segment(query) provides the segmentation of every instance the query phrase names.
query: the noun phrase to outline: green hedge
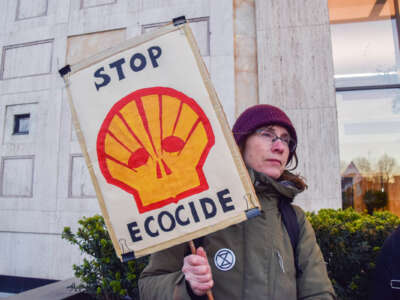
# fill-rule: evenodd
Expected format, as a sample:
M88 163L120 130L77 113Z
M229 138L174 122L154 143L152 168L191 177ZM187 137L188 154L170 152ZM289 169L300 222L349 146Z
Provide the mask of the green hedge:
M115 300L120 299L127 299L127 296L133 299L139 299L138 290L138 278L148 261L147 257L122 263L116 255L102 216L97 215L79 220L80 227L76 233L72 233L70 227L65 227L62 234L62 238L79 247L85 257L82 265L73 265L75 276L80 279L81 284L75 288L84 292L97 299Z
M375 212L371 215L359 213L350 208L345 210L322 209L317 213L308 213L307 215L316 233L317 240L325 259L327 263L328 274L331 279L338 297L343 300L350 299L367 299L370 285L371 276L375 267L376 258L384 241L390 233L394 231L400 223L400 219L396 216L388 212Z
M324 209L316 213L306 213L316 233L317 240L320 246L327 264L328 273L339 299L367 299L372 272L375 267L376 258L384 241L388 236L400 223L400 218L388 212L376 212L372 215L358 213L351 209L342 210ZM123 264L116 256L102 217L97 215L96 216L79 220L80 227L76 233L72 233L69 227L64 228L63 238L78 246L85 255L83 265L74 265L75 276L81 280L82 284L78 287L98 299L124 299L127 295L134 299L139 299L137 285L139 276L147 262L147 258L132 261Z

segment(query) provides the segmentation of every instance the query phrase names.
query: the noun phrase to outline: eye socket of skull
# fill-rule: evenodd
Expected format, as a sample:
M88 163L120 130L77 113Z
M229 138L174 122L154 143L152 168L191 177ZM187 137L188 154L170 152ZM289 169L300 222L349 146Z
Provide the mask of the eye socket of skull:
M131 155L128 162L128 166L133 169L140 167L147 163L149 156L150 156L148 152L143 148L140 148L131 154Z
M184 142L181 138L174 136L168 136L162 140L162 147L166 152L170 152L171 153L181 151L184 147Z

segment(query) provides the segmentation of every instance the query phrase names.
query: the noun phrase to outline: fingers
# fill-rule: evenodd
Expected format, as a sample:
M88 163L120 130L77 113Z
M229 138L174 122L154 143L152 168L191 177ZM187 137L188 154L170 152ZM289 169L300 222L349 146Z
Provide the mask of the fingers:
M185 276L188 281L192 280L192 279L200 282L204 282L208 281L212 279L210 268L208 265L192 266L188 265L190 266L184 264L182 271L185 275Z
M189 283L192 290L196 295L204 295L208 290L212 288L213 284L211 269L208 262L207 257L205 250L201 247L199 247L196 252L196 254L187 256L184 259L184 264L181 271L185 274L185 280Z
M196 254L192 255L190 255L185 257L184 259L184 263L187 262L189 266L199 266L208 265L208 263L207 258Z
M195 295L200 296L204 295L208 292L207 291L211 289L213 285L213 281L208 282L210 283L204 284L206 283L202 284L196 283L192 285L191 286L192 290Z
M197 296L205 295L207 291L211 289L213 287L214 283L210 274L208 274L201 276L185 277L187 282L188 282L194 294L199 295Z
M199 247L198 249L197 247L196 254L207 259L207 255L203 247Z

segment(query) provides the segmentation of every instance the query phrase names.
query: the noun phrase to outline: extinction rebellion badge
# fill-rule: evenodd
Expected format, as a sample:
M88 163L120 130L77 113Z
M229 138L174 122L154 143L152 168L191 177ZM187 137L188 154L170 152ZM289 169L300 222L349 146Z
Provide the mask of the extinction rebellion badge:
M230 270L234 267L236 258L235 259L235 255L232 250L226 248L222 248L217 251L214 257L214 262L217 268L222 271L228 271Z

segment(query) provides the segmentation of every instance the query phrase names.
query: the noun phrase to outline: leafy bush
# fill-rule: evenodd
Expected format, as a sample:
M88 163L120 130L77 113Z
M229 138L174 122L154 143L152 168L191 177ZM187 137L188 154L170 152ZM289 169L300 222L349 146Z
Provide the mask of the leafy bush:
M322 209L317 213L308 213L307 215L315 231L318 243L327 263L328 274L333 284L339 299L367 299L369 288L369 281L375 266L376 258L385 240L391 232L393 232L400 223L400 219L396 216L388 212L376 212L372 215L358 213L350 208L345 210Z
M373 211L377 209L383 208L387 205L388 199L387 193L385 191L373 190L368 190L370 191L366 191L363 197L363 200L366 205L369 214L372 214Z
M122 263L116 255L110 238L105 226L103 218L97 215L79 220L80 227L76 233L72 233L70 227L65 227L61 237L67 240L71 243L79 246L80 250L86 255L82 265L74 265L73 267L76 277L80 279L81 283L76 289L84 291L91 296L97 299L105 299L109 300L124 299L128 296L134 299L139 299L138 292L138 279L147 262L147 257Z
M327 263L328 274L331 279L339 299L345 300L350 299L367 299L370 281L375 265L376 258L385 240L400 224L400 218L386 211L375 212L371 215L358 213L350 208L345 210L322 209L317 213L306 213L315 231L318 243ZM98 299L124 299L125 295L138 300L138 278L147 263L147 257L122 263L116 255L102 217L97 215L96 216L79 220L80 227L76 233L72 233L70 227L65 227L61 237L78 246L83 253L87 255L81 266L74 265L75 276L83 282L77 288Z

